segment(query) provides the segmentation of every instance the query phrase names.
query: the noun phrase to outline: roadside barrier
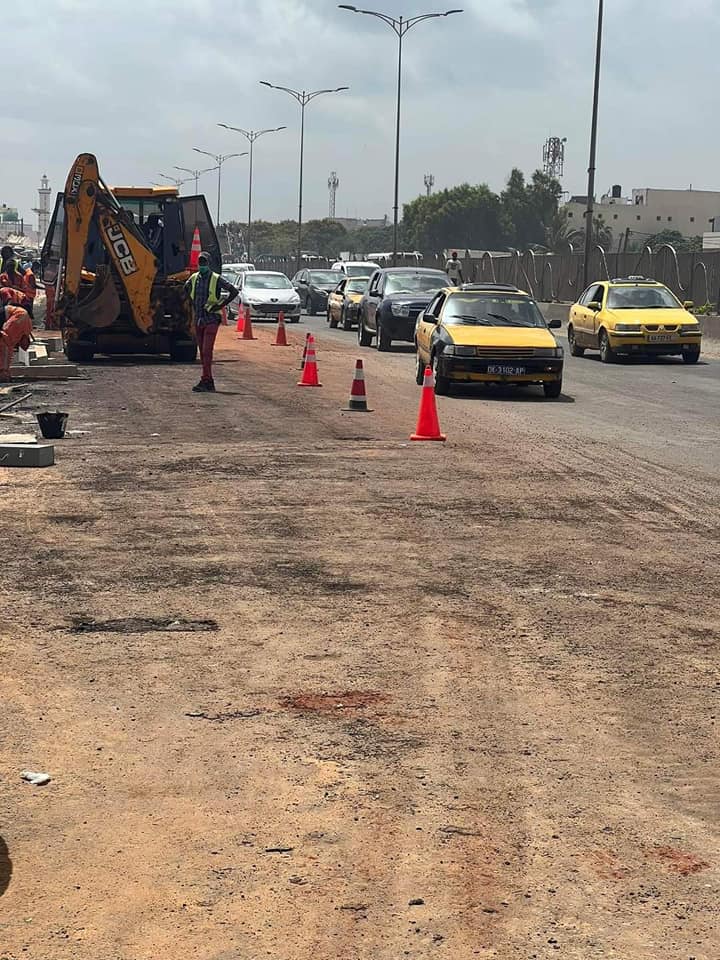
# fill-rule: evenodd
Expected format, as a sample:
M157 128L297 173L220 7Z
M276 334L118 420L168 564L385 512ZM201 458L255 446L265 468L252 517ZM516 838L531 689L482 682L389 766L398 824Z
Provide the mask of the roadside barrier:
M433 373L430 366L425 367L424 380L421 394L416 432L409 438L413 441L446 441L446 436L440 432L439 422L436 405Z
M364 371L362 359L357 359L353 378L348 406L342 410L348 412L373 412L367 405Z

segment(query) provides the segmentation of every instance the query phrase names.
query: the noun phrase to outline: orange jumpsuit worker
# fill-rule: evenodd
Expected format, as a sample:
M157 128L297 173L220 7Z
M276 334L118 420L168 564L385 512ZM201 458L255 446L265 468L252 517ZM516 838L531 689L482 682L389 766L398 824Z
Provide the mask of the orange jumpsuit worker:
M19 290L27 296L27 302L24 306L31 318L33 313L32 304L33 295L23 273L18 268L16 260L9 260L6 264L6 269L0 276L0 288L9 287Z
M14 351L19 347L26 350L29 348L32 329L32 322L26 310L21 307L13 305L1 305L0 310L0 381L11 379L10 368Z

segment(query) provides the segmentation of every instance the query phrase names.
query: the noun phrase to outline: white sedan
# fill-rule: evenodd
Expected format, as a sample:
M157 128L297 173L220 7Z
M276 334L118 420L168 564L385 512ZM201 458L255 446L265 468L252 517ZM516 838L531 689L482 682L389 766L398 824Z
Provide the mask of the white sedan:
M239 302L249 311L252 320L276 319L281 310L286 320L293 323L299 322L301 310L300 299L288 277L280 272L262 271L246 271L240 276Z

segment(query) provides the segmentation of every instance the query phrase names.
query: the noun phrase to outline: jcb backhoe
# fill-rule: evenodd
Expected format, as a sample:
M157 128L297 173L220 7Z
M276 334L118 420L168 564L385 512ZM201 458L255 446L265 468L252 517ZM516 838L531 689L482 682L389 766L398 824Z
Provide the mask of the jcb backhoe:
M189 259L195 227L199 229L202 249L211 255L212 270L221 270L220 248L204 197L179 197L176 187L142 188L108 188L99 175L97 159L91 154L80 154L70 170L64 192L59 194L42 253L43 281L56 289L55 316L62 331L68 359L87 362L96 353L168 353L175 361L193 362L197 351L190 307L184 293L184 283L190 274Z

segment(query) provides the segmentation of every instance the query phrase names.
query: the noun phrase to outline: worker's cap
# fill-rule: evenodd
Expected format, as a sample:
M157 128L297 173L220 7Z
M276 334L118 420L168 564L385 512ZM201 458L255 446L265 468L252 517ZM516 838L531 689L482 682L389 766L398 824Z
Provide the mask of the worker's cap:
M202 251L198 257L198 263L203 262L209 264L211 259L209 253Z

